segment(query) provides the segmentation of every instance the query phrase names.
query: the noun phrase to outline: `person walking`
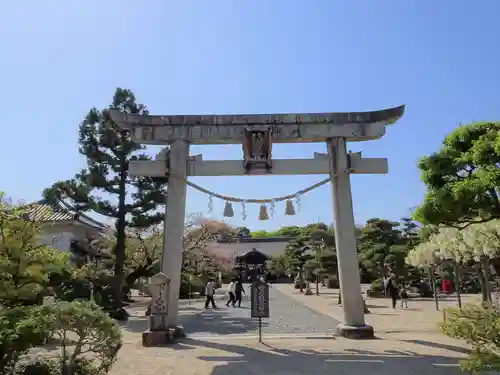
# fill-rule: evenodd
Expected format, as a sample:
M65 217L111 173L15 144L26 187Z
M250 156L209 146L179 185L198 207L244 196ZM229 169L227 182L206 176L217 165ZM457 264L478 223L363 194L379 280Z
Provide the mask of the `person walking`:
M205 304L205 309L209 309L209 305L210 303L213 309L217 309L217 307L215 303L214 296L216 288L216 284L213 279L210 279L206 285L205 290L206 299Z
M235 285L236 281L233 279L229 284L228 288L228 292L229 298L227 302L226 301L226 306L228 306L231 304L234 308L235 304Z
M246 294L242 283L240 279L237 279L235 283L235 299L233 303L233 306L235 306L237 302L239 308L240 307L241 307L242 298L242 294Z
M396 305L398 297L398 290L396 282L396 277L393 273L384 281L385 285L385 291L390 295L392 302L392 307L396 309Z
M407 289L404 284L403 284L400 291L399 296L401 300L400 304L401 306L402 309L404 305L405 308L408 308L408 293Z

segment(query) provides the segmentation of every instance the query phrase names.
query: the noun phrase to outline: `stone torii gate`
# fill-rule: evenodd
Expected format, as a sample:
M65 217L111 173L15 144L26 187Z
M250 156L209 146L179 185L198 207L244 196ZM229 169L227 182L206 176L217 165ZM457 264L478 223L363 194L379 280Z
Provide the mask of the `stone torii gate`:
M401 106L378 111L346 113L288 114L260 115L212 115L168 116L134 115L110 111L111 120L121 128L129 130L134 141L144 144L171 146L166 153L160 153L156 161L132 161L129 168L129 175L163 177L168 173L168 191L166 203L162 273L170 278L167 319L169 329L181 332L178 326L178 292L180 284L186 199L187 176L287 175L329 174L332 182L333 206L340 287L344 317L344 321L337 329L339 333L347 337L368 337L374 334L373 328L365 325L364 310L360 281L350 180L350 174L386 174L388 170L387 158L363 158L360 153L347 153L346 142L366 141L380 138L386 133L386 126L394 123L403 115L405 107ZM328 154L315 153L312 159L282 159L272 160L272 143L304 143L309 142L327 142ZM243 160L229 160L223 161L203 160L202 155L189 157L189 144L243 144Z

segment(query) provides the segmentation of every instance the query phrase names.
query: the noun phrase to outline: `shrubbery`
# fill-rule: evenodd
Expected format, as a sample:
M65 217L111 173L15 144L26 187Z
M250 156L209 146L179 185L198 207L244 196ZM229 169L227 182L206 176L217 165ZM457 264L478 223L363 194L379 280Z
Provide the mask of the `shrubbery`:
M184 299L189 298L189 293L193 294L198 292L200 296L203 296L205 291L205 282L199 278L192 275L189 275L182 272L181 277L181 284L179 294L179 298Z
M52 332L52 320L50 310L45 306L21 306L10 308L2 308L0 311L0 374L7 374L11 371L21 356L27 353L29 349L35 346L41 345L48 341Z
M24 208L5 201L0 193L0 375L103 375L108 373L121 346L121 335L119 326L102 308L92 302L63 301L57 298L74 299L76 290L71 290L72 281L78 284L78 278L69 262L69 256L55 248L38 243L40 230L38 223L28 220ZM34 359L31 350L35 347L43 347L44 351L42 356ZM50 352L45 344L54 342L56 338L58 353ZM51 302L43 301L46 296L55 296L56 300Z
M122 343L120 329L113 319L103 312L101 308L92 302L66 302L62 301L34 307L26 306L5 309L0 312L0 373L5 375L52 374L77 375L102 375L107 374L115 360ZM48 352L41 357L33 358L27 355L30 349L46 344L49 340L57 343L58 352L55 356Z
M379 278L372 281L370 288L373 292L384 292L385 290L384 282Z
M468 358L462 362L462 368L474 374L480 373L482 371L500 371L500 311L497 307L490 305L481 306L477 305L467 305L461 309L457 308L447 308L444 312L444 319L440 327L443 333L450 337L466 341L472 348Z

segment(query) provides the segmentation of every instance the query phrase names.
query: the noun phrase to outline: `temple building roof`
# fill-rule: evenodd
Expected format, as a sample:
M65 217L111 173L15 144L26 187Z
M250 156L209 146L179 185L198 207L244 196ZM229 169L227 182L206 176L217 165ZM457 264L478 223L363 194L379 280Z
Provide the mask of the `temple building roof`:
M217 241L207 244L206 250L217 256L228 259L234 259L237 257L249 252L253 249L269 257L270 256L282 254L291 238L287 237L270 237L266 238L242 238L235 242L231 241Z
M75 209L65 203L59 202L52 202L44 199L39 201L28 204L26 207L28 219L41 222L69 222L74 221L100 229L107 229L106 225L101 223L85 214L77 212Z
M68 221L75 220L77 214L73 213L61 208L61 207L54 203L50 203L46 200L43 200L30 204L26 206L27 213L29 220L46 222L51 221Z
M254 248L249 251L248 251L243 254L236 257L236 261L239 262L250 264L264 264L269 258L269 256L264 254L256 249Z

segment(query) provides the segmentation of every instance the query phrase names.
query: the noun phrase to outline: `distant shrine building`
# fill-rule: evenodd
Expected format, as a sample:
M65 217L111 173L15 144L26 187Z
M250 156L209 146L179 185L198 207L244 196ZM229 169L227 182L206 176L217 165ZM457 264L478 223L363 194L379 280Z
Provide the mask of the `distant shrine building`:
M233 239L220 239L212 243L208 246L208 250L214 255L228 259L234 259L234 268L240 276L244 282L254 281L261 276L269 277L266 262L271 256L283 254L288 243L293 238L289 237L277 237L247 238L237 237Z

